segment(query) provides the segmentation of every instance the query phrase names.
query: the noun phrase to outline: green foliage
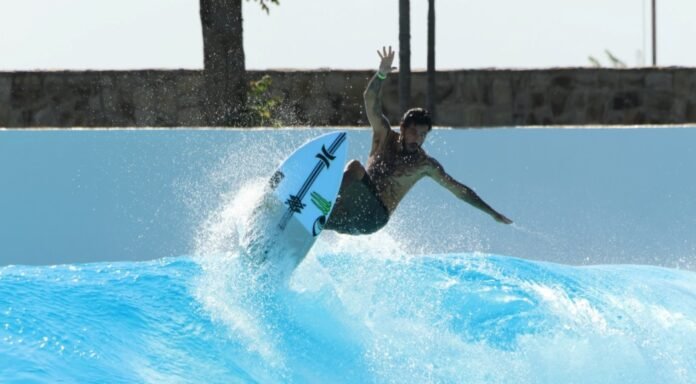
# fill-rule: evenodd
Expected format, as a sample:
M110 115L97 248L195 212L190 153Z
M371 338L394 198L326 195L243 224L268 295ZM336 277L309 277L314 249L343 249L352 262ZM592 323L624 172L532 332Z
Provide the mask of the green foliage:
M605 49L605 53L611 64L612 68L621 68L619 69L627 68L627 65L608 50ZM596 58L592 56L589 56L588 59L592 67L601 68L602 66L601 62Z
M600 62L595 57L591 56L589 56L588 59L589 60L592 67L599 68L602 66Z
M614 68L627 68L626 63L619 59L608 50L604 50L608 58L611 62Z
M257 126L265 126L280 127L282 123L278 116L282 99L271 94L272 78L268 75L264 75L261 79L250 81L247 99L247 105L250 112L250 125Z
M253 1L258 2L262 9L264 11L268 14L270 11L269 5L267 5L271 3L274 4L279 5L279 0L255 0ZM251 0L246 0L249 1Z

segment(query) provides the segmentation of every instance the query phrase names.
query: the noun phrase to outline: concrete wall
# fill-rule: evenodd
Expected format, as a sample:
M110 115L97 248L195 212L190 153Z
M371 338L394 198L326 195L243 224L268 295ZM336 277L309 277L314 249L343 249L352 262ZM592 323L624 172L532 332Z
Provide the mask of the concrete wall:
M437 125L464 127L530 125L635 124L680 124L696 122L696 69L685 68L635 69L622 70L569 68L541 70L473 70L443 71L437 73ZM205 126L203 106L203 71L152 71L38 72L0 72L0 127L147 126ZM278 121L285 125L366 125L362 104L362 92L373 71L335 71L331 70L289 71L249 71L248 80L255 80L266 74L272 77L271 96L282 101L275 114ZM395 125L399 121L397 73L386 81L383 100L385 112ZM425 105L426 73L417 72L413 74L412 102L414 106Z

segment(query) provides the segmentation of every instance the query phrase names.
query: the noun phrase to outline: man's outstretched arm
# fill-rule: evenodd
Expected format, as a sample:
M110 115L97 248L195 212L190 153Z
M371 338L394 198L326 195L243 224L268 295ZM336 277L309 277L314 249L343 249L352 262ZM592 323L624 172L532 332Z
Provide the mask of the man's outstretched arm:
M370 80L363 95L365 104L366 112L368 120L374 131L375 139L385 137L391 129L387 118L383 115L382 110L381 92L382 84L386 77L392 70L392 65L395 53L390 46L388 50L383 47L381 52L378 49L378 54L381 60L378 72Z
M451 192L460 199L481 210L482 211L487 213L500 223L511 224L513 221L496 211L481 199L473 190L457 181L448 174L445 171L441 164L434 159L430 158L426 174Z

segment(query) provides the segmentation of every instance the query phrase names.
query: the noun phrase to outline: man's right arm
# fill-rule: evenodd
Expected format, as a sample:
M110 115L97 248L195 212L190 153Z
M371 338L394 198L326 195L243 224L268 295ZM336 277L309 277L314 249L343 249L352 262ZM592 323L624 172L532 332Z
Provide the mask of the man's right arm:
M371 79L368 83L367 87L363 95L364 97L365 107L368 120L373 129L375 141L386 137L391 130L388 119L382 114L382 84L391 70L395 52L389 46L389 50L383 47L382 52L378 51L381 60L379 70Z

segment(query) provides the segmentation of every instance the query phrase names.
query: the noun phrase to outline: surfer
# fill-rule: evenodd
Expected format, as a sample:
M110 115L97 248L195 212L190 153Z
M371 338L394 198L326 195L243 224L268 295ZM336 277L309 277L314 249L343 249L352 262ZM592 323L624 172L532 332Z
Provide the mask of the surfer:
M381 60L378 72L371 78L363 95L368 120L373 129L372 144L366 168L357 160L350 161L346 166L335 206L324 228L347 234L371 234L384 227L401 200L417 181L426 176L431 178L462 200L490 215L494 219L500 223L511 224L511 220L496 211L486 203L470 188L460 183L448 174L437 160L431 157L421 148L432 126L429 112L421 108L410 109L403 116L398 133L391 129L388 119L382 113L381 87L388 74L394 69L392 65L395 54L391 47L387 50L384 46L378 53Z

